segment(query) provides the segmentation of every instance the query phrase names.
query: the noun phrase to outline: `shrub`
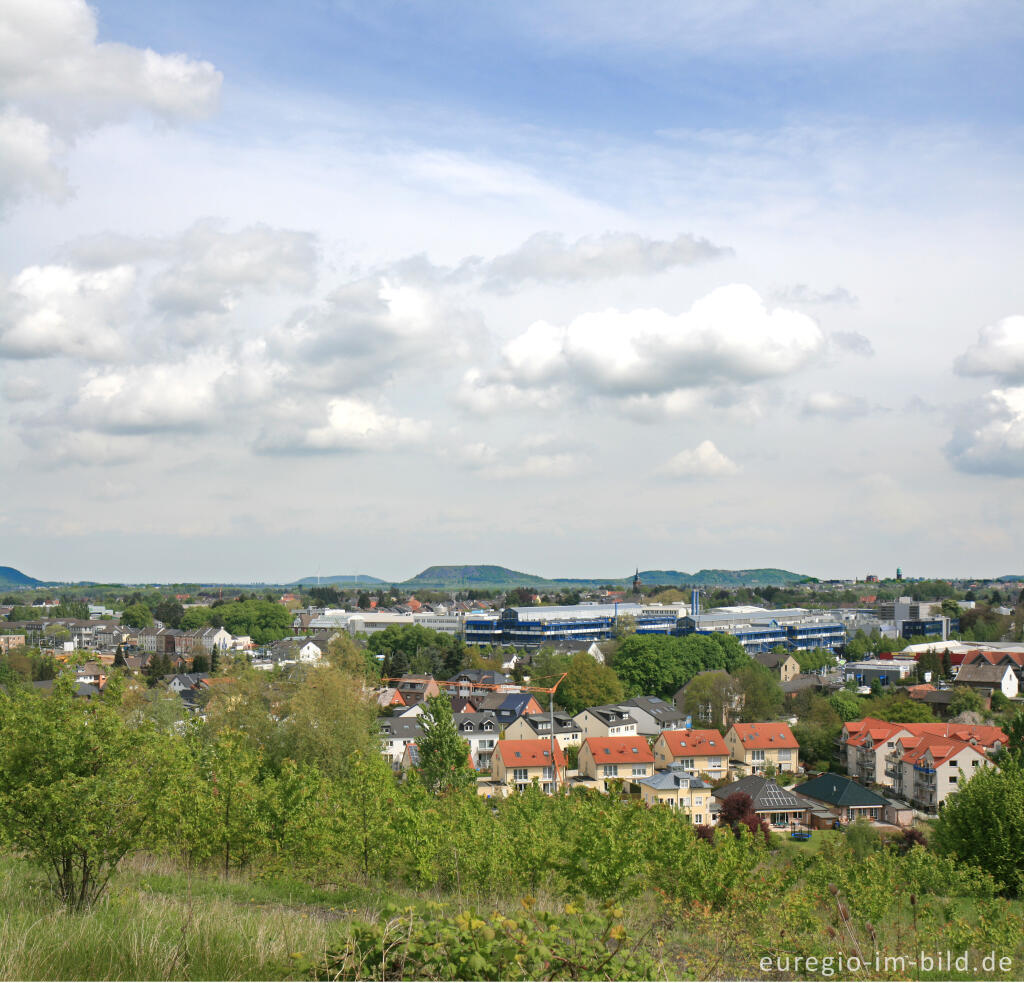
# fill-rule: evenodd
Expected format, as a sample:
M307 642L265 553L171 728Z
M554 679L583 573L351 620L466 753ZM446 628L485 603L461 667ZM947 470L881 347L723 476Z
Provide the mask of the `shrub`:
M457 980L581 980L599 979L642 980L658 978L658 966L648 954L639 950L639 940L631 940L620 921L624 911L610 904L600 915L584 912L568 903L562 916L534 910L532 898L523 899L523 912L511 917L496 912L486 916L469 910L454 916L443 914L439 905L431 905L426 919L410 908L385 912L381 922L352 924L343 944L307 970L312 979Z

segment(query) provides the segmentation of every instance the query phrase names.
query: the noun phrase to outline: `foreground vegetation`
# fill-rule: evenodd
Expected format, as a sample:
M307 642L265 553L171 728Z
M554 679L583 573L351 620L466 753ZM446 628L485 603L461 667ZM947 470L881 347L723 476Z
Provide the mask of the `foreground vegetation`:
M267 682L243 679L219 689L202 722L148 716L115 685L98 701L75 700L69 676L58 679L50 696L10 684L0 692L0 910L3 916L0 974L3 978L256 979L274 978L501 979L787 978L817 974L764 967L795 959L845 958L841 978L906 977L906 968L873 962L874 953L895 958L925 950L999 954L1009 965L959 974L968 978L1018 978L1024 962L1024 919L1019 900L1024 853L1019 817L1023 777L1017 764L1024 728L1011 728L1013 743L998 775L968 782L935 825L932 850L912 836L888 841L859 828L817 838L812 850L763 836L741 817L715 829L691 826L671 809L647 809L635 800L583 791L550 798L534 788L505 800L482 799L461 774L466 758L445 701L421 747L422 769L400 784L379 756L362 652L338 650L331 664ZM958 978L956 967L942 966L921 978Z

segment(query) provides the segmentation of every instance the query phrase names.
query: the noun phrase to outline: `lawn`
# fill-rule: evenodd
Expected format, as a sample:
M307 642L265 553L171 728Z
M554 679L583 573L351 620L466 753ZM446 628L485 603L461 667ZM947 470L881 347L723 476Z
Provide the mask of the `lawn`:
M784 850L789 849L806 853L815 853L821 850L825 842L835 842L841 840L845 834L841 831L833 830L815 830L808 841L793 840L788 833L777 833L773 831L772 836L773 842L779 845Z

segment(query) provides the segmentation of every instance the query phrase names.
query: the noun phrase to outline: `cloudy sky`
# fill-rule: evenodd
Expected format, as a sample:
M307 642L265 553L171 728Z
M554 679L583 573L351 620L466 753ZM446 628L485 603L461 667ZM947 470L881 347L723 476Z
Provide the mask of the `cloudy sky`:
M640 568L780 566L814 575L1000 575L1024 568L1024 7L1015 2L881 2L521 0L517 3L173 0L0 0L0 509L0 561L43 579L271 581L352 572L402 580L431 563L497 563L550 576L620 576Z

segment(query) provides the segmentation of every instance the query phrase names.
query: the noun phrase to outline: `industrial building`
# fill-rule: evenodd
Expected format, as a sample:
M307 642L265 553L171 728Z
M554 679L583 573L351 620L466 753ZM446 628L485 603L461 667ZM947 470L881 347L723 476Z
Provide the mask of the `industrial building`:
M846 642L846 630L843 624L830 614L796 608L771 610L753 606L720 607L704 613L690 613L680 619L676 633L681 635L723 633L737 638L749 654L768 652L779 645L793 652L821 648L833 651Z
M650 633L671 634L675 631L679 616L685 605L645 605L634 603L586 604L566 606L510 607L498 613L489 612L473 613L465 615L465 638L468 643L498 645L539 646L548 642L561 640L592 641L609 638L620 624L620 619L629 619L638 634Z

